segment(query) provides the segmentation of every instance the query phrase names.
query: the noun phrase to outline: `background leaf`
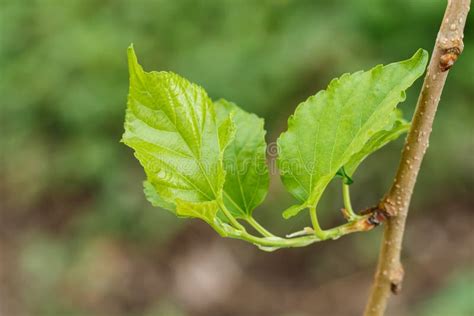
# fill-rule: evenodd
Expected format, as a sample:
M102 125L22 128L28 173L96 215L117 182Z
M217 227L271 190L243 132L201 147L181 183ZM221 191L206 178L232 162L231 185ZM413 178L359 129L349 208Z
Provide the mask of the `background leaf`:
M246 112L233 103L221 99L215 103L215 108L219 119L225 119L233 112L233 118L236 128L235 136L233 140L225 150L224 159L224 165L226 172L226 178L224 186L224 202L233 215L238 218L248 217L252 215L253 209L263 202L268 191L269 179L268 168L266 162L266 145L265 138L264 121L253 114Z
M298 106L294 114L288 121L288 131L282 134L278 140L279 155L278 164L283 182L292 195L302 202L301 207L294 207L283 214L287 218L294 215L307 206L315 207L327 185L341 167L355 154L360 151L374 134L385 128L389 122L392 113L397 104L405 99L405 91L424 71L428 57L426 51L418 50L413 57L407 60L385 66L379 65L369 71L346 74L332 81L326 90L321 91Z

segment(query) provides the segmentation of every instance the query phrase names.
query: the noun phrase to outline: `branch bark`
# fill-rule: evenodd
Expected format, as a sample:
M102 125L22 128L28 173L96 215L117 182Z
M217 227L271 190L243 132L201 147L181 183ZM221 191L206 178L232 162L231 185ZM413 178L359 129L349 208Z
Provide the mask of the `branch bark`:
M470 8L470 0L448 0L447 6L435 44L430 62L418 100L411 127L403 149L401 159L393 184L378 206L387 218L384 227L384 233L377 268L368 302L365 311L364 316L379 316L384 314L391 291L394 295L400 292L403 278L403 268L400 261L400 255L407 214L413 190L423 157L429 145L429 139L435 114L449 70L453 65L463 50L463 32L468 12Z

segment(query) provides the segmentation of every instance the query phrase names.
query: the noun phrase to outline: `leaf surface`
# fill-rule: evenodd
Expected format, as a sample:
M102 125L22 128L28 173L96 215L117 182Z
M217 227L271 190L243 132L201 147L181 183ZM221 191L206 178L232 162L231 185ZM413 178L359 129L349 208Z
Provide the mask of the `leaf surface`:
M345 74L339 78L332 80L327 89L319 92L299 105L294 114L288 121L288 130L279 137L278 142L279 155L278 164L283 183L292 195L302 203L291 207L283 214L285 218L293 216L306 207L316 207L323 191L339 169L349 162L352 156L361 151L373 136L382 130L390 123L391 115L398 103L405 99L405 90L411 86L415 80L423 74L428 59L426 51L418 50L411 59L391 64L385 66L379 65L368 71L351 74Z
M344 166L346 171L349 176L352 176L362 161L370 155L392 141L398 139L401 135L406 133L410 127L410 123L403 119L400 111L395 111L391 116L391 120L386 128L374 134L359 152L351 156L350 160Z
M135 155L145 170L148 182L144 187L148 197L154 204L170 209L180 200L192 203L218 200L223 188L225 177L223 162L224 150L234 136L234 126L230 117L224 118L219 126L213 104L204 89L171 72L145 72L138 63L134 50L130 46L128 53L130 76L130 85L125 122L125 132L121 141L135 150ZM155 194L151 193L152 187L156 190Z
M156 207L160 207L168 210L175 214L176 214L176 208L175 204L166 201L161 198L154 187L152 183L148 181L144 181L143 184L144 191L146 198L152 205Z
M269 179L268 168L266 162L266 144L265 139L264 120L243 110L233 103L221 99L214 103L219 120L223 120L232 114L232 118L236 127L235 136L233 140L226 149L224 155L224 165L226 172L226 178L224 186L224 201L227 207L235 217L240 218L251 216L255 207L262 203L268 191Z

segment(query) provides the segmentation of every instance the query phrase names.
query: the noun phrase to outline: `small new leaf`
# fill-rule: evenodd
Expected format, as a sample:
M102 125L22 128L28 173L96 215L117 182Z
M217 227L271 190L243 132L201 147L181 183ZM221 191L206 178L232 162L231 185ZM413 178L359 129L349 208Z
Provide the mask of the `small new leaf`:
M366 72L359 72L344 75L330 83L327 89L319 92L298 106L294 114L288 121L288 130L279 137L278 142L279 155L278 163L283 183L292 195L300 201L300 205L291 207L283 213L285 218L293 216L306 207L315 208L325 188L338 171L350 161L352 156L361 151L373 136L388 125L397 104L405 99L405 90L411 86L415 80L423 74L428 59L426 51L419 49L411 59L384 66L380 65ZM359 163L352 163L351 172L354 165ZM349 175L352 173L346 170Z

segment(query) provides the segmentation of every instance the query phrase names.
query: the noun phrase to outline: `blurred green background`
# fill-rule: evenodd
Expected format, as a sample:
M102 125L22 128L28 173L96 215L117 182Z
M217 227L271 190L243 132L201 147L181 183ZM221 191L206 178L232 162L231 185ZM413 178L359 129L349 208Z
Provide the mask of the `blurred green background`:
M445 1L422 0L348 1L282 0L263 1L193 0L0 0L0 152L0 314L7 316L117 315L174 316L252 316L361 315L375 267L381 229L303 248L266 253L242 242L222 239L201 221L177 219L168 212L151 207L144 199L141 183L145 175L129 149L120 144L128 84L125 49L132 41L145 70L172 70L205 87L213 99L224 97L265 118L269 144L286 128L286 120L298 103L326 86L332 77L409 57L420 47L431 51L445 7ZM403 294L392 299L387 315L457 316L474 315L474 196L474 124L474 72L473 21L468 19L465 37L465 51L449 75L411 209L403 253L406 275ZM354 177L353 202L360 209L374 204L386 190L395 172L402 139L368 159ZM268 199L254 215L279 234L294 231L308 224L306 213L285 222L280 212L293 202L274 174ZM322 202L324 227L341 222L340 208L342 204L338 185L330 186ZM402 107L407 117L412 113L421 80L410 91Z

